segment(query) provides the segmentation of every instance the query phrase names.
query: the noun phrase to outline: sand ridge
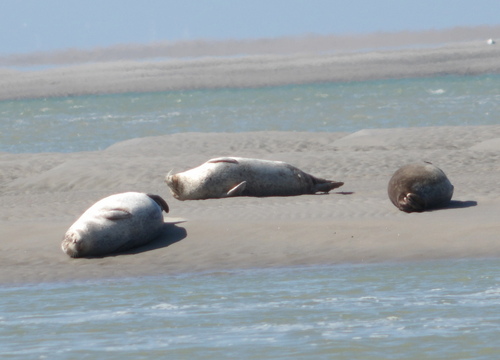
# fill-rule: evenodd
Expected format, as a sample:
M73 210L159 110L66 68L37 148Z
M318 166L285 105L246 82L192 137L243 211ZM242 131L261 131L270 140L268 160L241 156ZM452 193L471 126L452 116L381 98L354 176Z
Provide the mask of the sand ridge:
M190 271L279 266L496 256L500 255L497 215L500 209L500 196L497 190L500 170L500 126L465 126L389 129L369 129L351 133L257 132L229 134L185 133L130 140L118 143L102 151L74 153L0 154L0 283L32 282L166 274ZM215 156L241 156L285 161L313 175L345 182L344 186L327 195L257 198L245 197L182 202L172 198L163 178L169 170L180 171L197 166ZM167 200L171 210L166 219L165 231L156 242L127 254L94 259L70 259L60 249L61 237L76 218L97 200L111 194L125 191L141 191L159 194ZM456 188L450 208L419 214L408 214L398 211L388 200L386 189L390 176L400 165L417 160L429 160L444 170Z
M138 61L130 60L121 60L80 64L30 71L17 71L9 69L0 69L3 85L0 89L0 100L117 93L144 92L212 88L227 88L256 87L328 82L363 81L377 79L392 79L414 77L427 77L445 75L472 75L500 73L500 46L487 45L485 41L470 41L442 45L438 47L409 48L393 50L383 50L330 53L315 52L309 53L245 55L234 57L203 57L191 59L167 59Z

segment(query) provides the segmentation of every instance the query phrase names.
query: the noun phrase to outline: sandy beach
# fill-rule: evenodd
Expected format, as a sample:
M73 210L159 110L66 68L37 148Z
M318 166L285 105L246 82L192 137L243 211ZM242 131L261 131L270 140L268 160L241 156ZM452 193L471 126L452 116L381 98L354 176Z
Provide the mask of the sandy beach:
M498 240L500 201L497 182L500 175L500 126L438 127L364 130L353 133L264 132L231 134L186 133L128 140L98 152L22 154L0 153L0 234L0 283L13 283L120 277L260 267L418 260L500 256L500 244ZM314 175L346 182L343 187L327 195L308 195L292 197L252 198L246 197L182 202L173 198L163 180L166 173L182 171L197 166L212 157L225 155L251 157L286 161ZM60 250L62 235L82 212L102 197L125 191L141 191L159 194L168 201L170 208L163 235L149 245L121 255L90 259L71 259ZM417 160L431 161L444 170L456 188L450 208L430 212L409 214L398 211L388 200L386 189L390 176L400 165Z

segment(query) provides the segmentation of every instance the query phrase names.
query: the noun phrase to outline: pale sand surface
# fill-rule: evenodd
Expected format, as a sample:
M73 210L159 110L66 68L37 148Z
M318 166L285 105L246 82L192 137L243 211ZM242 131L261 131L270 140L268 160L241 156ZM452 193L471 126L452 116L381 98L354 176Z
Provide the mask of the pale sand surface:
M500 73L500 45L487 45L485 40L454 43L432 48L410 48L395 50L381 50L366 52L321 53L252 55L233 57L203 57L191 59L98 62L67 66L35 71L21 71L8 68L0 69L0 99L37 98L43 97L132 92L148 92L187 89L239 87L255 87L339 81L355 81L448 75L473 75L493 73Z
M364 130L352 134L339 133L264 132L231 134L187 133L123 141L103 151L62 154L0 154L0 283L10 283L122 277L244 268L349 263L500 256L500 193L498 189L500 174L500 126L474 127L443 127ZM163 180L168 171L183 171L216 156L241 156L286 161L314 175L346 182L339 193L290 197L256 198L245 197L181 202L173 198ZM60 243L66 230L81 213L102 197L123 191L142 191L163 195L171 209L162 237L150 245L127 254L93 259L71 259L60 250ZM386 187L392 173L401 165L418 160L430 160L445 171L455 187L454 201L449 208L425 213L407 214L396 209L387 198Z

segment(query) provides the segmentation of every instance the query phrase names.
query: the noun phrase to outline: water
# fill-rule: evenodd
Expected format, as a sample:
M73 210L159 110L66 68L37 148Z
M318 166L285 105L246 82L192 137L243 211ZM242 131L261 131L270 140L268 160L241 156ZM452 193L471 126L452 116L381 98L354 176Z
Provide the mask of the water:
M0 357L12 359L93 359L97 358L116 359L164 358L181 359L393 359L495 359L500 357L500 273L497 260L452 260L399 264L351 265L236 271L76 283L36 285L0 288Z
M421 79L386 80L350 83L313 84L251 89L233 89L178 91L156 93L74 97L0 102L0 151L17 153L28 152L71 152L103 149L116 142L131 138L185 132L233 132L274 130L293 131L304 131L353 132L361 129L424 126L497 124L500 111L500 74L474 77L461 77L455 76Z
M0 359L130 359L161 358L186 359L200 358L219 359L491 359L500 358L500 273L497 260L450 261L272 269L264 269L99 281L0 286ZM103 149L115 142L131 138L190 131L207 132L234 132L272 130L301 131L355 131L359 129L439 125L476 125L497 124L500 111L500 74L475 77L445 77L330 84L320 84L253 89L204 90L9 101L0 102L0 152L67 152Z

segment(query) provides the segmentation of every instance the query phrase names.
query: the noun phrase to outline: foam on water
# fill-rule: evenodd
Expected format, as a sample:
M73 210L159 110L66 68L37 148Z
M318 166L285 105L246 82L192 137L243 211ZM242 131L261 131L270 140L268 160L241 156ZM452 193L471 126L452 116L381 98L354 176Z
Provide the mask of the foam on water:
M377 359L396 358L420 359L424 356L435 358L457 358L471 356L476 359L488 359L500 350L496 344L499 335L500 274L496 260L469 260L465 261L438 261L404 264L354 265L232 271L130 279L0 288L0 355L12 358L39 357L62 358L88 356L122 359L150 356L172 356L176 358L237 358L247 359L270 358L331 358L350 359L358 357Z

